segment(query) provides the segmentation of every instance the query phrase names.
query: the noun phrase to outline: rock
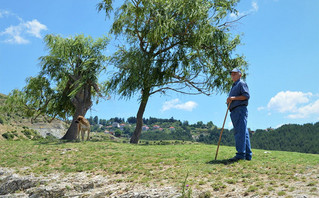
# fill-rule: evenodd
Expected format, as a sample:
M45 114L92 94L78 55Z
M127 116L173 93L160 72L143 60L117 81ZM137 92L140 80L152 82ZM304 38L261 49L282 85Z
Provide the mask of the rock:
M31 128L37 131L41 136L45 137L49 136L53 136L57 138L62 138L65 133L66 133L67 129L63 122L59 120L56 119L51 122L52 123L41 122L33 123L30 128Z
M115 183L107 177L99 175L91 176L86 173L76 173L67 175L58 173L46 176L47 177L20 176L16 174L12 170L8 169L0 168L0 198L43 198L68 197L77 197L100 198L108 197L113 198L164 198L162 197L175 198L182 196L175 188L170 187L154 189L152 188L146 189L142 186L137 185L131 186L131 184L125 183Z
M19 177L16 175L10 175L3 180L1 181L0 190L0 195L5 195L10 193L14 193L15 191L20 190L22 191L28 189L32 187L35 187L38 182L38 181L33 178L29 177Z
M49 187L41 187L30 191L28 191L30 198L50 198L63 197L65 195L66 189L67 188Z
M141 191L140 190L136 192L129 192L118 196L114 196L117 198L165 198L176 198L181 197L181 195L180 193L176 191L176 189L169 187L165 187L167 188L153 189L148 189Z

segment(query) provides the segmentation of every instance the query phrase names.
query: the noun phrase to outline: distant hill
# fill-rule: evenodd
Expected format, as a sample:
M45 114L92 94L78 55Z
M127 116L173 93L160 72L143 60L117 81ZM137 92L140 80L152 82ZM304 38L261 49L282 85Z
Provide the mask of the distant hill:
M302 125L290 124L284 125L276 129L256 130L255 132L251 132L251 143L253 148L258 149L275 150L288 151L319 154L319 122L313 124L311 123ZM165 119L151 117L148 119L143 118L143 123L148 126L149 130L142 132L141 139L150 141L155 140L172 140L195 141L210 144L217 144L221 130L211 122L206 123L200 122L191 125L186 121L182 122L173 118ZM5 112L0 112L0 139L2 139L1 134L13 130L22 131L24 126L34 129L44 136L51 134L59 138L65 134L68 126L61 121L57 120L51 123L47 123L39 119L37 123L31 124L29 119L23 117L22 115L12 114ZM100 119L96 116L89 118L92 127L92 131L103 132L110 130L108 126L115 122L124 123L126 124L121 135L128 138L131 136L135 128L136 117L132 117L128 118L126 123L124 119L116 118L111 118L110 120ZM221 145L231 146L235 146L233 134L233 130L229 130L225 129L222 136ZM0 106L3 106L7 96L3 94L0 94ZM154 128L155 124L159 127Z
M260 129L250 133L251 141L252 148L270 150L289 151L307 153L319 154L319 122L313 124L309 123L304 125L290 124L284 125L276 129L270 129L262 130ZM215 144L218 142L220 130L214 129L216 130L210 130L208 134L200 134L198 141L211 144ZM233 136L234 131L224 130L222 138L221 144L229 146L234 146L235 144Z
M253 144L255 148L271 150L292 151L306 153L310 153L319 154L319 122L313 124L310 123L301 125L294 124L290 124L284 125L274 130L256 130L255 134L253 134L252 139Z

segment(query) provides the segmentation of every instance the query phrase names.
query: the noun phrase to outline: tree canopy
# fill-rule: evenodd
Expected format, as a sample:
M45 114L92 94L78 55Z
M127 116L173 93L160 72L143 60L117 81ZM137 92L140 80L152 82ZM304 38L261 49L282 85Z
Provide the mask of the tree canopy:
M141 132L143 114L149 98L152 94L159 93L165 94L167 90L188 94L209 94L228 91L231 85L231 81L228 77L229 71L235 67L240 67L244 72L248 65L242 56L234 54L236 48L240 43L239 35L233 35L230 31L231 24L235 21L226 21L227 14L234 12L238 0L186 0L133 0L125 1L121 7L117 9L111 33L125 38L128 45L120 47L113 57L112 62L117 69L109 84L109 89L114 90L124 98L129 98L137 94L141 95L140 102L140 107L137 114L137 125L136 130L131 140L132 143L137 143ZM112 8L109 0L105 0L97 6L101 10L105 10L108 16Z
M44 39L46 45L49 51L48 55L39 58L41 67L39 75L35 77L31 77L27 79L27 84L21 91L17 90L12 91L6 105L29 116L34 118L40 115L49 116L51 119L56 117L66 119L73 115L73 120L79 115L85 116L86 112L93 104L93 98L97 103L100 97L104 97L105 93L99 85L98 77L106 68L106 63L108 59L102 52L106 47L109 41L106 37L93 40L90 36L78 35L74 37L64 38L60 36L50 35L46 35ZM76 138L76 126L73 121L64 138L71 140Z

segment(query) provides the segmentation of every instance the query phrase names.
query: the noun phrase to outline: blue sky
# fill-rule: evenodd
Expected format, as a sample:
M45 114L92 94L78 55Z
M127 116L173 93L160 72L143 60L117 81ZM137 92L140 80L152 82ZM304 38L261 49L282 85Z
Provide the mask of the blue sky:
M254 129L276 128L284 124L293 123L301 124L319 122L319 90L318 86L319 62L319 0L242 0L237 7L239 12L230 14L227 19L233 20L243 15L248 15L232 26L232 33L237 34L242 34L242 41L243 45L239 46L236 53L245 55L249 65L247 81L251 96L249 107L248 127ZM98 13L96 9L97 0L30 0L26 1L16 0L0 0L0 93L7 94L12 90L24 88L26 77L36 76L40 70L38 57L48 54L42 39L47 34L59 34L65 37L81 34L90 35L94 38L100 37L107 34L111 23L103 12ZM191 96L172 93L165 96L155 95L151 97L143 117L169 118L173 117L182 121L187 120L191 123L212 121L216 125L221 127L225 116L227 94L222 94L209 96ZM110 100L101 102L95 106L87 113L87 117L96 115L100 118L108 119L114 117L128 118L136 115L138 107L138 96L129 100L119 100L119 96L113 96ZM112 41L108 47L105 53L110 56L116 49L116 43L122 41ZM225 127L232 128L231 123L228 115Z

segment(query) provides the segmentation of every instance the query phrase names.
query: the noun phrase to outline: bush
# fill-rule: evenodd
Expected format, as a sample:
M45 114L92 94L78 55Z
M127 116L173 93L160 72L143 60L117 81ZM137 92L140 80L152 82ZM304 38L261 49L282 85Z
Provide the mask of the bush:
M29 129L25 129L22 131L20 132L23 133L28 139L32 139L31 134L32 134L30 130Z
M13 139L15 135L10 132L5 132L7 133L2 134L3 137L8 140L12 140Z
M121 137L122 133L123 132L119 129L115 130L115 136L117 137Z
M0 119L0 124L4 124L4 120L1 116Z
M24 130L20 132L23 133L28 139L33 140L37 140L42 139L44 138L35 131L35 130L27 128L28 127L24 127L23 126Z
M21 131L24 135L30 139L33 138L31 136L32 134L30 130L24 129L26 130Z
M55 141L59 139L50 133L47 133L45 139L51 141Z

